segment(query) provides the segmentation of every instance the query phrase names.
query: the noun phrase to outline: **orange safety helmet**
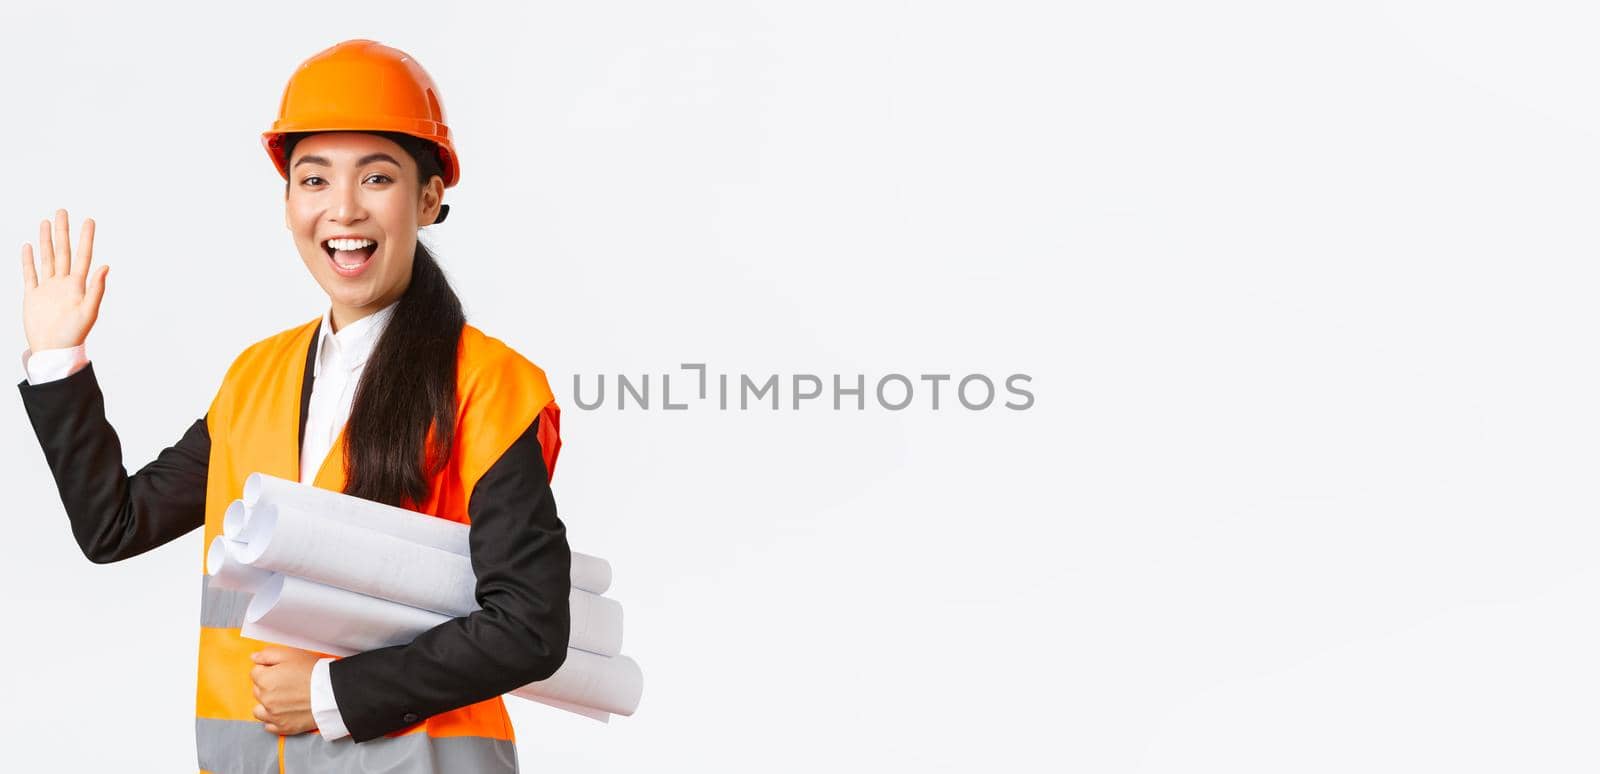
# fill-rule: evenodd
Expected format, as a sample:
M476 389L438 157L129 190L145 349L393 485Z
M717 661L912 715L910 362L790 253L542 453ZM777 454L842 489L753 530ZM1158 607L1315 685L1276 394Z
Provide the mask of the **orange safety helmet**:
M283 179L288 180L287 161L282 139L285 133L346 130L399 132L433 142L439 150L444 187L452 187L459 179L459 163L450 135L438 90L428 73L406 53L370 40L358 39L341 42L305 60L292 75L284 91L277 120L261 139Z

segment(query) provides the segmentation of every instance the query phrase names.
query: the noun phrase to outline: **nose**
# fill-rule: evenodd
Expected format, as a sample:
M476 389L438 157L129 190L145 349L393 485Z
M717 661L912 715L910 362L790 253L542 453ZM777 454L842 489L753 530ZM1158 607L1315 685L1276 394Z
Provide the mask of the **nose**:
M355 223L365 219L366 213L361 201L361 192L359 186L343 186L335 194L335 200L330 210L330 218L335 222L343 224Z

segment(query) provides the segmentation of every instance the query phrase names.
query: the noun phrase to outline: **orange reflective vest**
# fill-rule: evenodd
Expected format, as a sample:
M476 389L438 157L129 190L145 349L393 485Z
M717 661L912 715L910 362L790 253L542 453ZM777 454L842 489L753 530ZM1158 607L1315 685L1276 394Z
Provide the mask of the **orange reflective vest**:
M308 350L321 318L261 340L244 351L230 367L205 419L211 440L201 561L202 590L195 733L202 772L277 772L284 774L335 772L516 772L515 734L500 696L429 717L382 737L357 744L347 737L330 743L315 731L286 737L267 732L254 714L251 653L272 644L240 636L248 594L208 587L203 551L221 531L226 506L241 496L246 476L258 472L299 481L299 411ZM503 343L466 324L458 350L456 443L449 461L431 481L429 500L414 510L468 524L468 501L476 482L538 417L538 437L548 472L553 472L559 447L559 412L543 371ZM341 432L312 484L339 492L345 484L344 439Z

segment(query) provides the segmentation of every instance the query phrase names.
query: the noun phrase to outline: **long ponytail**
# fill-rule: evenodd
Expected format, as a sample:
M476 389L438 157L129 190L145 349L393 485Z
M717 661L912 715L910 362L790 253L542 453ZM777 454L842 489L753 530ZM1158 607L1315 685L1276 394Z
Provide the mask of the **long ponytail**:
M416 246L411 281L367 363L356 389L346 430L347 494L393 505L419 505L428 498L430 480L447 462L453 448L456 425L456 368L460 338L465 320L462 306L432 254L419 240Z

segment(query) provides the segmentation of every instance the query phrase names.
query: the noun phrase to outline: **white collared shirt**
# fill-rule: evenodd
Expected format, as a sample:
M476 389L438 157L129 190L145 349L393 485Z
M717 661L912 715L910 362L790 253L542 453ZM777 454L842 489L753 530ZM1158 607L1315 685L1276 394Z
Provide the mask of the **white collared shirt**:
M350 414L356 388L367 360L394 313L398 301L347 325L333 334L330 313L325 311L320 329L317 355L313 362L313 386L307 411L305 437L302 445L300 479L302 483L312 483Z
M380 310L347 324L336 333L332 331L331 309L324 312L318 335L317 353L313 361L312 390L307 410L304 439L301 449L300 482L311 484L350 416L356 387L367 361L398 305L397 300ZM21 356L28 383L37 384L66 378L88 364L83 344L74 347L44 350L34 353L26 349ZM310 691L313 716L323 737L331 741L348 736L348 731L339 713L328 672L328 665L333 659L319 659L313 668Z

